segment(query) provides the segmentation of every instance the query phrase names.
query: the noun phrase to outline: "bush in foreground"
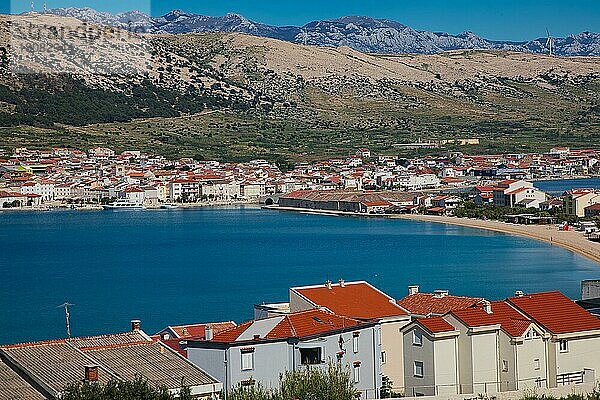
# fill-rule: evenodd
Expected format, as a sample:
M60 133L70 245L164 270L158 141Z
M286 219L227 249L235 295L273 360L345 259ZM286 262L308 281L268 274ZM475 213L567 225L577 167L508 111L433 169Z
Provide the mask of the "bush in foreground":
M62 400L175 400L176 398L180 400L191 400L192 398L189 388L183 388L179 397L175 397L166 388L153 386L148 381L138 377L135 381L111 381L104 385L97 382L89 383L89 382L73 384L67 387L60 398Z
M228 396L228 400L328 400L355 400L357 392L350 378L350 373L338 365L330 364L327 369L313 368L307 368L300 371L288 372L282 376L280 383L279 388L267 389L260 385L250 386L239 386L230 392Z

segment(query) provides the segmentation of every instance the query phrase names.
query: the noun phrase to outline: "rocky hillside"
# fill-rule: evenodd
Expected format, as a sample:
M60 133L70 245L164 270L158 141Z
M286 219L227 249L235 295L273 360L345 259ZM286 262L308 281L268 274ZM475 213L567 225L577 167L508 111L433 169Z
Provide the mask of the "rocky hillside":
M440 138L472 136L488 138L486 152L504 147L525 149L540 146L540 137L549 142L591 143L600 131L600 59L592 57L563 58L504 51L472 51L458 50L432 55L378 55L361 53L349 47L315 47L238 33L168 34L141 34L52 15L2 16L0 31L0 126L11 127L0 131L0 146L37 145L76 145L107 142L147 148L167 154L189 154L203 157L242 158L254 155L283 158L318 157L362 145L390 150L393 144L424 138Z
M415 54L430 54L459 49L484 49L505 50L545 54L549 52L546 37L521 42L493 41L482 38L470 32L454 35L443 33L416 30L395 21L365 17L350 16L332 20L324 20L311 22L301 27L289 26L285 27L273 26L251 21L238 14L230 14L220 17L212 17L175 10L161 17L152 17L136 11L114 15L100 12L89 8L61 8L48 11L56 15L72 17L85 21L131 30L138 32L172 34L210 32L236 32L304 44L335 47L347 46L359 51L368 53ZM556 38L554 42L555 54L561 56L600 56L600 33L583 32L566 38Z

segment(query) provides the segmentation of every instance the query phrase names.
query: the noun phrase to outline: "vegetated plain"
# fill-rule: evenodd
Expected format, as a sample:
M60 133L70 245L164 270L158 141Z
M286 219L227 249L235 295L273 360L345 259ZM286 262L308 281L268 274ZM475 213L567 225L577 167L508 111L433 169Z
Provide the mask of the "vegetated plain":
M589 57L560 58L520 53L487 51L457 51L433 55L388 56L363 54L347 48L310 47L239 34L202 34L149 36L124 33L93 43L74 37L61 38L56 48L69 44L68 50L43 53L31 58L15 57L9 53L1 62L0 95L0 148L30 147L37 148L62 146L85 149L104 145L120 150L135 148L172 157L241 161L259 157L283 163L346 155L358 146L366 146L382 154L419 155L427 151L401 151L392 145L407 142L479 137L482 144L465 148L450 144L429 153L460 149L475 153L523 152L545 150L554 146L592 147L600 145L600 59ZM73 19L50 16L23 16L10 18L11 31L4 30L4 41L16 49L34 39L16 35L16 26L59 26L63 29L102 29ZM100 70L91 53L104 56L126 73ZM66 62L74 57L80 62Z

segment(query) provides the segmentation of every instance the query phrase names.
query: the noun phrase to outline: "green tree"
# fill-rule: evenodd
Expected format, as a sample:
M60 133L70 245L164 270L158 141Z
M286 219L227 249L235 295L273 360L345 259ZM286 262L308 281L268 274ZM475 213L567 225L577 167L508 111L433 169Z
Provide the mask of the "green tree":
M60 400L175 400L176 398L167 388L154 386L146 380L142 378L138 378L132 381L121 381L113 380L104 385L97 382L92 382L78 383L67 386ZM178 400L191 400L192 396L189 388L183 386Z
M250 386L239 386L231 391L228 395L228 400L311 400L315 399L324 400L355 400L357 393L354 384L350 378L350 374L348 370L344 369L338 364L330 364L326 369L318 368L307 368L292 372L288 372L283 375L280 382L279 388L267 389L259 384Z

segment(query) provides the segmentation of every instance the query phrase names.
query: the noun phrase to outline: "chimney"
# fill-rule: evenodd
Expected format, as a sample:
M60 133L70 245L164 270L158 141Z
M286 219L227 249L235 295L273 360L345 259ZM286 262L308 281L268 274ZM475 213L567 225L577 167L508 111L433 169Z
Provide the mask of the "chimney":
M98 369L98 365L86 365L84 366L85 370L85 381L88 382L97 382L99 379Z
M409 296L412 295L418 294L419 292L419 285L410 285L412 286L408 286L408 292Z
M491 303L489 301L485 300L483 302L483 310L488 314L493 314L492 307Z
M131 321L131 328L132 332L139 332L141 328L141 321L136 319Z
M340 279L339 281L339 285L342 289L343 288L345 287L345 283L344 279Z
M206 341L210 341L213 340L214 336L214 332L212 327L208 325L205 328L205 339Z
M434 293L434 297L437 298L443 298L449 295L449 291L447 290L435 290Z
M518 289L515 293L515 297L524 297L525 293L523 291L519 290Z
M326 284L327 289L331 290L332 288L332 283L329 279L328 281L327 279Z
M253 340L257 341L260 340L260 335L257 334L253 336Z

